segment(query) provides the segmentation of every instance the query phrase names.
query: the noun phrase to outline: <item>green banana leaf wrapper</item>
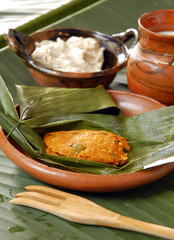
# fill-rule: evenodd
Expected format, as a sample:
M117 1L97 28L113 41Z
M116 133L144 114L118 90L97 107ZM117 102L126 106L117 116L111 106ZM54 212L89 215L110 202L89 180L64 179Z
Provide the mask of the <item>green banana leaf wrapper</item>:
M6 86L2 78L0 80L0 124L7 134L7 139L9 135L28 153L33 157L44 164L62 169L84 173L101 174L116 174L129 173L142 170L147 165L159 160L167 158L174 155L174 106L164 108L138 115L125 118L122 117L119 109L107 91L101 86L90 89L75 89L44 87L16 86L17 95L20 108L20 115L17 114L11 95ZM85 160L79 160L72 158L61 156L50 155L45 153L42 138L44 134L51 131L68 130L73 129L86 129L103 130L111 132L124 137L129 141L130 149L128 156L128 162L122 166L114 166L97 162Z

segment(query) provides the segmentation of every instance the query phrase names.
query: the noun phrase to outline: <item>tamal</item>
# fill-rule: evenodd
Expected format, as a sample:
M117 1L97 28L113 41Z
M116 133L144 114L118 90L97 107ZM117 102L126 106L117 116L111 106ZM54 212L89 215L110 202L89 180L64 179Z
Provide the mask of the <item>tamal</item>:
M65 156L78 159L84 159L108 164L117 165L121 165L127 162L128 152L130 148L126 139L110 132L105 131L87 130L71 130L69 131L57 131L48 133L44 136L43 141L45 145L45 150L47 154L52 154L56 155Z

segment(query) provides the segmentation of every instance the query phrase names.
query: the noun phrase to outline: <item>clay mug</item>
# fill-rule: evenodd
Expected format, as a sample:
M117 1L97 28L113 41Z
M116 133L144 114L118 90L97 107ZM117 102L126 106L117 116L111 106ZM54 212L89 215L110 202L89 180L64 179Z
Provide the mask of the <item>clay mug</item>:
M167 105L174 105L174 9L172 10L159 10L146 13L138 19L139 35L139 40L135 47L131 51L129 55L127 66L127 72L128 86L130 91L150 97L159 101Z

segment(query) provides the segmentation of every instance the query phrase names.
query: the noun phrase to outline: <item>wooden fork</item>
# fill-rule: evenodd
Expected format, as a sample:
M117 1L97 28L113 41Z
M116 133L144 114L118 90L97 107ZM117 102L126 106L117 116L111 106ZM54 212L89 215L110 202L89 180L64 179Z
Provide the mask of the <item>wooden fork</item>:
M121 215L106 209L98 205L91 201L81 197L44 186L33 185L31 186L26 186L25 188L27 191L17 194L15 199L10 200L10 204L18 204L27 206L42 210L71 221L83 224L94 225L123 229L140 232L157 236L169 239L174 239L174 229L158 225L145 222L127 217Z

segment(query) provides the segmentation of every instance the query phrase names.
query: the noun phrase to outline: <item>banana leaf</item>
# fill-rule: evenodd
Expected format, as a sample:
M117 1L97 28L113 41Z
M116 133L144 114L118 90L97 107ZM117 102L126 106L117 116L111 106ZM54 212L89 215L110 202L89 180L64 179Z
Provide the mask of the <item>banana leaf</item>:
M39 151L43 151L44 147L41 137L30 127L27 125L21 124L20 119L17 113L14 103L13 99L5 84L1 76L0 78L0 104L1 102L0 109L0 122L1 126L7 133L7 139L9 135L10 136L18 143L20 144L23 149L31 155L31 156L36 157L35 151L32 147L32 146Z
M1 76L0 77L0 110L2 110L6 113L5 114L11 117L15 120L18 120L18 116L14 104L12 97L5 84Z
M0 112L0 122L1 126L6 133L8 133L7 138L10 136L11 137L28 153L33 157L37 157L37 155L35 151L31 145L26 139L24 135L25 135L25 129L27 129L27 131L29 127L27 126L21 129L20 128L19 122L18 122L11 118L1 111ZM30 128L29 130L31 130L30 132L31 134L34 132L36 138L37 135L37 143L39 146L41 142L42 145L42 141L38 141L40 140L38 139L39 135L35 134L35 132ZM33 145L33 142L32 143ZM39 145L38 143L39 142Z
M108 93L100 86L94 89L69 89L51 88L30 87L24 86L17 86L17 89L19 101L22 105L21 114L18 121L13 120L3 112L1 114L0 123L4 130L22 146L30 155L35 157L39 161L45 164L71 171L99 174L107 174L128 173L141 170L147 165L160 159L165 159L174 155L174 106L168 107L139 115L126 118L119 116L99 113L101 109L118 108L108 98L110 103L107 107L102 102L101 97L98 104L96 97L94 103L91 99L91 93L99 92L101 95L101 90L107 93L106 96L108 97ZM127 138L131 148L128 155L128 163L120 167L82 159L77 161L77 159L61 156L45 154L42 140L42 136L47 132L58 130L69 130L71 129L86 129L105 130ZM50 107L55 105L55 99L61 107L58 111ZM8 107L8 102L11 97L9 92L4 99ZM78 96L85 96L79 104L79 98L77 97L77 106L75 100L75 95ZM65 101L64 94L69 97L74 97L73 101ZM60 100L58 94L55 95L57 89L60 94ZM87 108L84 110L83 102L86 104ZM10 124L5 124L6 118ZM74 104L78 108L77 113ZM42 98L43 89L45 93ZM29 94L31 89L32 95ZM83 94L87 91L87 95ZM52 96L56 96L54 100ZM88 106L88 98L90 103ZM47 89L49 94L47 96ZM48 111L45 110L47 107ZM68 107L66 107L68 102ZM91 102L92 107L90 107Z
M114 168L105 164L105 166L95 162L89 164L101 166L101 172L106 174L127 173L141 170L147 165L161 159L165 160L167 158L174 155L174 110L174 106L161 109L131 117L125 118L100 114L71 114L60 116L61 115L53 116L47 116L29 119L22 122L28 125L28 124L36 130L40 134L44 134L47 132L58 130L84 129L105 130L126 137L131 148L128 155L129 162L122 167ZM77 165L75 160L67 158L48 155L46 156L56 162L64 161L61 163L67 164L72 166L72 160ZM84 169L86 166L85 160L81 160L78 162L79 166L84 164Z
M60 113L60 114L73 113L77 113L100 112L118 115L120 111L118 107L108 92L104 88L103 86L99 86L95 88L88 88L82 89L74 88L70 89L66 88L42 87L33 87L16 85L16 87L18 102L20 106L20 110L23 115L23 119L26 119L39 116L50 115L54 115Z
M39 128L50 128L55 129L62 130L62 125L66 130L70 130L72 126L76 129L82 129L85 127L88 129L92 128L94 129L98 128L112 132L116 134L120 134L129 140L147 143L162 143L170 141L174 141L174 106L170 106L149 112L125 118L124 117L102 114L77 114L53 115L55 116L50 115L40 116L21 121L22 122L39 131Z
M46 112L42 115L34 116L28 114L27 119L23 119L23 124L28 125L36 130L41 136L50 131L61 130L82 129L105 130L126 137L131 147L129 154L129 162L122 167L115 167L104 164L82 160L78 161L78 166L75 159L57 156L42 154L50 161L56 165L61 162L64 166L70 167L79 172L84 171L96 173L109 174L124 173L138 171L142 169L147 165L162 158L166 158L174 155L174 107L168 107L139 115L126 118L112 115L96 113L84 114L85 113L79 114L75 113L72 104L67 112L71 111L71 114L63 114L67 111L60 112L54 115L50 112ZM39 109L41 100L35 101L34 97L38 95L33 91L38 92L38 88L34 87L30 93L30 88L22 86L18 86L17 90L18 92L18 97L20 102L25 101L25 93L28 97L32 92L33 96L32 98L30 95L30 102L35 102L35 107ZM50 92L55 91L54 88L48 88ZM68 102L66 102L64 107L65 109ZM87 167L88 162L91 168ZM50 102L48 98L46 102ZM26 108L29 101L25 105ZM71 90L66 89L67 92ZM43 90L46 91L47 87Z

